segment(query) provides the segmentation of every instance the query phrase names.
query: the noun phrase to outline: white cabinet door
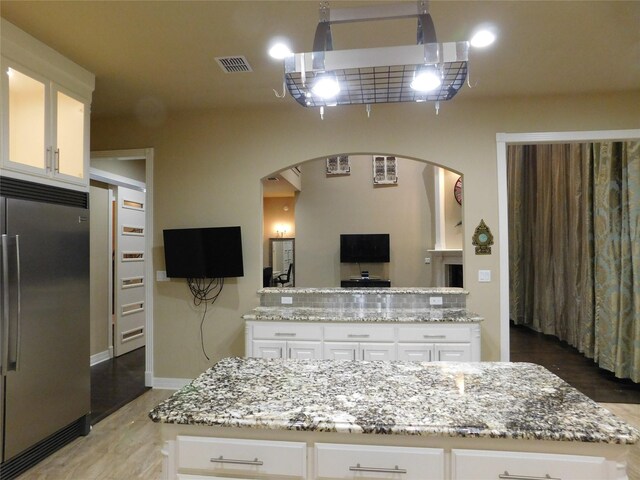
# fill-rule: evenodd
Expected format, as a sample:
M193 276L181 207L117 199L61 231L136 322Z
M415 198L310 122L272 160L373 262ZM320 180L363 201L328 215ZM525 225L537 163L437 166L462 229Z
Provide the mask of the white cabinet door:
M178 470L198 470L213 474L220 474L226 477L228 474L241 476L245 478L266 478L284 476L291 478L306 478L306 464L307 444L299 442L252 440L221 438L186 436L178 436L176 444L177 462Z
M316 473L314 478L333 479L386 478L408 480L444 480L445 455L442 449L406 447L372 446L359 445L327 444L318 443L315 447L316 465Z
M399 343L397 347L397 359L403 361L415 361L428 362L433 361L434 352L434 348L433 344L411 344Z
M89 141L89 124L90 102L70 91L61 87L49 79L3 57L2 62L2 73L8 77L3 82L3 115L5 120L2 135L4 147L1 155L3 168L33 176L36 182L39 178L88 185Z
M499 478L510 479L531 479L594 480L601 480L608 479L606 458L600 457L536 453L471 450L461 450L453 449L452 454L452 480L494 480Z
M435 360L440 361L456 361L463 362L472 361L471 354L471 346L467 343L453 343L449 344L435 344Z
M358 343L344 342L324 342L323 349L323 359L349 360L357 360L359 351Z
M396 360L396 348L395 343L360 343L360 359L369 361L376 360Z
M322 359L322 342L318 341L316 342L299 342L287 342L287 358L294 359Z
M260 358L286 358L286 341L254 340L253 343L253 356Z

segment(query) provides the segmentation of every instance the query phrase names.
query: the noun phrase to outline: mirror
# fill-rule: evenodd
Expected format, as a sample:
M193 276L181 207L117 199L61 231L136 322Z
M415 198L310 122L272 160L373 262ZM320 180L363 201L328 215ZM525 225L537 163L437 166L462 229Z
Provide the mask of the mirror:
M290 287L295 286L295 238L271 238L269 252L269 265L272 269L270 285L274 287Z

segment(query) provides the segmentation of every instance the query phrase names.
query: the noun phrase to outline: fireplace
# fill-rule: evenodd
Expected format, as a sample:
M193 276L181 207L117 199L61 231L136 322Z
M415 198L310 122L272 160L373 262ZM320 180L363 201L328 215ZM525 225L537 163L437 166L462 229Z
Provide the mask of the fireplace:
M438 287L463 287L463 257L461 249L440 249L438 250L429 250L432 260L432 278L433 286Z

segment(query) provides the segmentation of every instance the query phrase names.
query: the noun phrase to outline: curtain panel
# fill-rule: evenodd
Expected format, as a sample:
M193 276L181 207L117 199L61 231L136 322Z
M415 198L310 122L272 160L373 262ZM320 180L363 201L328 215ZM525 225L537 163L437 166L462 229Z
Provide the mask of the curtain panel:
M512 321L565 341L620 377L640 381L640 321L638 317L640 282L637 230L640 226L639 141L625 143L528 145L509 146L507 159L508 169L510 296L510 317Z

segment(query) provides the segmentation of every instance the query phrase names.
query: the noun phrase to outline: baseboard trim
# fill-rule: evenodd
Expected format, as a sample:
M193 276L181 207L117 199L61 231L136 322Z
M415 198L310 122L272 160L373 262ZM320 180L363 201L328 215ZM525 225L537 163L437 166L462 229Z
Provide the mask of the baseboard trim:
M90 366L93 366L102 362L108 360L113 357L112 356L110 350L106 350L90 356Z
M153 388L156 389L178 390L189 384L193 379L171 378L153 377Z

